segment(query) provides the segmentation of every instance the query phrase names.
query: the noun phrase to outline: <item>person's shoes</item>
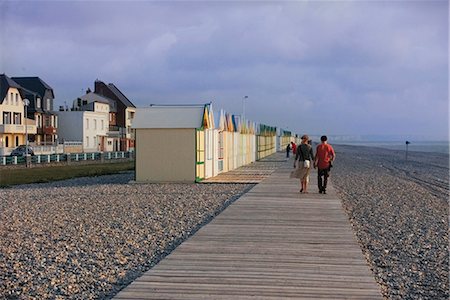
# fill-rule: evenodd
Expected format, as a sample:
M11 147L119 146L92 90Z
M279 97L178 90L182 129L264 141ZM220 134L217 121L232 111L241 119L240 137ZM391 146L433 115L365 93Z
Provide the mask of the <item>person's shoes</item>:
M326 194L326 190L323 190L323 194Z
M322 190L319 190L319 193L322 194Z
M301 190L300 188L300 193L304 192L303 191L303 187Z

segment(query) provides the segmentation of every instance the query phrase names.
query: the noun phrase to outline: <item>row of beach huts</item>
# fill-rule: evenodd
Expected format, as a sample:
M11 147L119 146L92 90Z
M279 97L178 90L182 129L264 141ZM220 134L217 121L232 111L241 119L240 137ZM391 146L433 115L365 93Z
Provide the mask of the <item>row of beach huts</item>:
M135 182L199 182L203 180L254 162L286 148L287 144L291 142L299 143L298 135L278 127L270 126L245 120L239 115L233 115L221 110L215 113L211 103L197 105L153 105L143 108L137 108L132 127L135 131L135 155L136 161Z

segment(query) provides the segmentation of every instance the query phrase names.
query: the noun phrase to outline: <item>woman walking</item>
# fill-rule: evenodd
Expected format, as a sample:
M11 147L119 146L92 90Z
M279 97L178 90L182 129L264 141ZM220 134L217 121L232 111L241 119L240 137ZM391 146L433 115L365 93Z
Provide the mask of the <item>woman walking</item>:
M306 134L301 137L301 144L297 147L297 151L295 159L294 165L297 169L296 175L295 177L300 179L300 184L301 186L300 193L307 193L307 188L309 180L309 174L312 163L310 162L314 161L314 156L312 148L308 143L309 138Z

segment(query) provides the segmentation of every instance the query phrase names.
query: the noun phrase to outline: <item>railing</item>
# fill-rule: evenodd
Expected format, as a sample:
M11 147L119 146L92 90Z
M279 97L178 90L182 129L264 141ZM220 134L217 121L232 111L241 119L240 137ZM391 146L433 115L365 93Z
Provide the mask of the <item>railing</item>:
M125 152L121 151L119 152L103 152L81 153L56 154L40 155L30 156L29 160L31 164L60 163L59 162L73 163L71 162L96 161L108 161L124 159L133 159L134 157L132 151ZM0 159L0 166L11 165L26 165L26 157L20 156L2 156Z
M34 125L27 125L27 127L25 130L25 125L21 124L1 124L0 127L0 133L21 133L36 134L37 132L37 127Z
M52 126L44 126L42 127L38 127L37 129L37 133L40 134L50 134L48 135L55 134L57 132L56 128Z

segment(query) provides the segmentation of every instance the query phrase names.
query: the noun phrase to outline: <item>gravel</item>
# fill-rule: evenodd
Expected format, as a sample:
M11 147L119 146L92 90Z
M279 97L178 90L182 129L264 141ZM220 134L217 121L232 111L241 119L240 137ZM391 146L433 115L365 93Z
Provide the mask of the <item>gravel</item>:
M74 179L51 183L26 185L0 190L0 299L108 299L158 262L178 245L254 185L244 184L128 184L134 177L130 172L116 175Z
M448 250L449 174L449 158L447 154L416 152L410 151L406 162L404 151L387 150L378 148L347 146L335 146L337 157L335 165L332 171L332 181L338 192L366 257L382 290L385 299L449 299L449 254Z
M134 178L130 172L116 175L74 179L50 183L26 185L0 190L0 299L109 299L144 272L149 269L253 185L245 184L128 184ZM449 299L448 214L449 186L449 160L446 154L410 152L406 162L403 151L336 145L337 159L332 172L332 181L343 203L361 246L386 299Z

